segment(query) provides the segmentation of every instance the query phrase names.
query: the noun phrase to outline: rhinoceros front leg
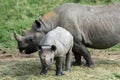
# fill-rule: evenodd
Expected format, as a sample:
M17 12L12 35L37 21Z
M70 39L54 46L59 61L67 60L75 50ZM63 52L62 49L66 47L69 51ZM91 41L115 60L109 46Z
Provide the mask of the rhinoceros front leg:
M59 76L64 75L63 71L62 70L63 58L61 57L57 57L56 60L56 75Z
M75 66L78 66L82 64L81 57L81 52L79 51L79 47L75 42L72 50L75 58L75 62L73 62L74 67Z
M76 47L78 47L81 54L84 58L86 61L86 65L91 68L92 67L94 67L94 64L91 58L91 56L89 52L85 46L86 45L84 45L81 43L77 44L80 45Z
M46 75L47 74L47 70L45 66L43 65L42 64L42 69L40 73L40 75Z
M40 72L40 75L46 75L47 73L48 68L43 64L41 58L40 59L40 61L42 65L42 68ZM40 57L40 53L39 56Z

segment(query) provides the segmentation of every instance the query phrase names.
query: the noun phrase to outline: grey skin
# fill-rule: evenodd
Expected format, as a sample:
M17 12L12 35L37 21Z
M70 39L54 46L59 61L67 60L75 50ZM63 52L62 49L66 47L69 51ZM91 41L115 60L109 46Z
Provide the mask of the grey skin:
M19 51L20 53L31 54L32 52L36 52L38 49L39 43L42 38L45 34L44 32L38 33L40 32L33 33L35 32L30 31L28 32L24 30L23 32L22 30L22 36L18 35L15 31L14 34L16 40L17 40Z
M58 26L60 26L64 28L69 31L72 35L74 39L74 43L73 52L75 56L76 60L75 63L77 64L81 64L81 55L85 58L87 66L91 67L94 65L88 50L87 51L87 47L93 48L96 49L104 49L109 48L120 42L120 7L120 3L111 4L106 6L84 6L79 4L71 3L66 3L54 9L49 13L45 15L37 20L35 20L34 24L33 24L31 29L30 32L32 32L35 34L39 32L39 35L43 35L40 33L46 33L55 28ZM27 37L25 36L20 36L19 34L19 37ZM28 35L26 36L30 36L32 35ZM26 49L27 48L23 49L26 50ZM33 52L35 51L30 51ZM24 40L23 38L22 40Z
M40 51L39 52L40 58L42 65L42 69L40 73L41 75L45 75L52 64L55 57L56 63L56 75L59 76L64 74L62 70L62 63L65 61L63 61L65 56L66 56L65 69L66 71L70 71L71 67L70 69L71 62L71 58L73 43L73 37L68 31L61 27L58 27L54 29L49 32L44 36L40 42L39 47Z

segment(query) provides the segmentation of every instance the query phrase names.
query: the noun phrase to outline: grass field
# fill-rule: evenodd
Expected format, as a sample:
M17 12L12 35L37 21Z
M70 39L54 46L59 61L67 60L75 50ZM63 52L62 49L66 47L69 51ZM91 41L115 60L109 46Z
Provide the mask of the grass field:
M56 7L64 3L71 2L89 5L104 5L109 4L115 2L119 2L120 0L0 0L0 80L120 80L120 44L117 45L112 48L100 51L91 49L89 49L91 53L93 61L95 62L95 67L94 69L88 68L84 66L85 62L83 59L83 64L82 66L78 66L76 67L72 66L72 70L70 73L66 72L65 71L65 75L61 76L55 76L55 65L53 65L51 69L46 76L43 76L39 75L39 74L41 67L41 66L37 52L31 55L24 56L19 54L17 48L17 44L13 36L13 31L17 31L20 35L21 34L21 30L26 29L24 30L28 30L32 27L31 26L35 19L37 19L39 15L43 15L51 10Z
M8 48L12 49L16 46L16 42L13 36L13 31L17 31L20 35L21 34L21 30L26 29L24 30L29 30L31 27L35 19L39 19L38 18L39 15L43 15L51 10L56 7L64 3L71 2L90 5L98 5L109 4L111 3L120 1L120 0L58 0L60 1L56 0L0 0L0 47L4 48Z

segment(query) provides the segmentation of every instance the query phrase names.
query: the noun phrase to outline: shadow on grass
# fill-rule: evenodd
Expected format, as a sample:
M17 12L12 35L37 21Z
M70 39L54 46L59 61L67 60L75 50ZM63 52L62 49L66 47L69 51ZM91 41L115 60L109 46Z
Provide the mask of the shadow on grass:
M8 65L4 65L3 68L2 73L0 70L1 75L0 76L2 77L7 76L16 77L28 75L39 75L39 72L41 68L40 62L39 61L35 61L34 59L34 61L30 60L31 61L18 62L20 61L13 63L9 63Z

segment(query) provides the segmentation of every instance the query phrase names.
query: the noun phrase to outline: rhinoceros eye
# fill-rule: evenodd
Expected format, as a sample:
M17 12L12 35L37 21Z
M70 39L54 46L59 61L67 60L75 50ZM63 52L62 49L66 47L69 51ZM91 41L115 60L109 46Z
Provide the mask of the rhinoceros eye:
M31 44L33 41L33 39L30 38L29 41Z
M27 39L26 38L26 43L31 44L32 44L34 40L31 38Z

